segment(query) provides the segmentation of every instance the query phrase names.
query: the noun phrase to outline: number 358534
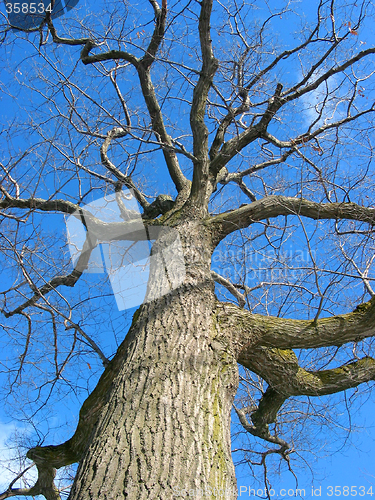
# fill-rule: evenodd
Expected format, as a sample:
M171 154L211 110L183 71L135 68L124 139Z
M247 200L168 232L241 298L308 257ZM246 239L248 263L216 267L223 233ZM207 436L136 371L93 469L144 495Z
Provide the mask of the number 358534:
M12 13L19 14L17 13L30 14L43 14L46 12L52 12L52 7L51 3L46 6L42 3L6 3L6 11L8 14Z

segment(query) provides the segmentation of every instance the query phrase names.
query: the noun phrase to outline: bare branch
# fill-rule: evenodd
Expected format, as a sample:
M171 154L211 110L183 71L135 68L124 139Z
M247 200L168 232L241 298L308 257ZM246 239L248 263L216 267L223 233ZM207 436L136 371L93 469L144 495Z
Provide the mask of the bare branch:
M93 391L83 404L80 411L78 424L75 433L68 441L56 446L36 446L28 451L27 457L35 462L38 468L39 478L41 473L49 472L55 468L59 468L80 461L90 439L92 432L96 425L101 413L102 409L106 403L109 395L109 389L129 353L128 349L130 344L132 335L130 330L125 339L119 347L115 356L108 364L100 378L98 383ZM58 497L54 498L50 496L50 500L60 500Z
M202 65L200 77L194 89L190 115L190 124L193 136L193 153L196 159L194 162L193 179L190 197L196 207L202 208L207 205L207 194L206 192L209 175L208 138L208 131L205 121L205 116L208 93L212 85L214 75L218 67L218 60L214 57L211 38L210 25L212 6L212 0L202 0L199 21L199 30L200 44L202 55Z
M161 109L156 96L155 91L150 74L150 67L148 66L139 65L138 72L142 91L148 110L151 119L153 130L158 141L158 142L162 147L164 156L171 178L175 185L178 192L182 191L188 182L186 178L183 174L180 168L176 154L174 149L172 140L165 127Z
M43 495L48 500L61 500L61 498L58 490L54 484L54 479L56 474L56 470L47 464L40 465L36 464L38 471L38 479L34 486L30 488L12 488L11 485L5 493L0 494L0 500L4 500L16 496L34 496Z
M141 61L141 63L145 69L149 68L155 59L156 54L163 39L165 31L165 27L167 12L167 0L162 0L162 8L159 7L156 1L149 0L154 9L155 17L155 26L153 34L150 42L145 54Z
M31 288L35 291L33 296L24 303L16 308L15 310L8 312L1 310L5 317L10 317L23 311L23 310L36 304L36 302L46 294L60 286L74 287L77 282L87 268L92 251L96 246L97 240L91 236L89 232L88 232L82 251L73 270L70 274L63 276L56 276L39 288L36 288L34 284L30 282L30 278L27 276ZM20 263L20 264L22 268L22 263Z
M312 132L302 134L295 138L288 141L283 141L278 139L266 131L261 136L275 146L281 148L292 148L297 146L301 144L303 145L307 143L311 140L316 138L324 132L333 129L337 129L343 125L347 124L356 120L362 116L371 113L375 111L375 103L371 107L352 116L348 116L342 119L332 123L328 123L318 128Z
M275 390L286 398L290 396L321 396L343 391L374 379L375 375L375 360L369 357L332 369L316 371L308 371L299 366L297 357L291 349L278 349L258 346L252 349L252 354L244 350L240 353L239 363L257 373Z
M290 447L287 442L275 435L271 435L268 425L275 422L278 411L284 402L286 398L274 391L269 389L265 393L262 398L257 409L252 413L251 418L254 425L251 425L248 420L246 415L247 411L244 409L238 409L235 405L234 408L239 418L241 424L245 430L254 436L259 437L273 444L277 444L280 448L274 451L283 455Z
M46 200L38 198L21 199L9 196L5 197L7 198L0 200L0 208L17 208L29 210L33 210L34 209L49 212L59 212L71 214L78 211L82 210L79 206L68 201L60 199L56 200Z
M145 211L151 205L142 194L136 187L130 177L122 173L109 159L107 153L111 143L113 139L121 138L127 135L128 131L123 129L119 127L115 127L115 128L108 132L107 136L100 149L102 163L107 169L110 172L117 178L121 185L125 186L133 191L136 198Z
M280 97L282 86L279 82L276 87L274 94L268 101L266 109L258 123L249 127L240 134L225 142L220 150L212 160L210 166L210 170L216 177L222 168L244 148L253 142L258 138L263 137L270 122L282 105L283 103Z
M302 198L296 198L276 195L272 195L241 207L235 210L224 213L208 219L206 223L217 230L217 243L231 233L237 230L248 226L258 221L280 216L293 215L307 217L316 220L330 219L335 220L342 219L362 221L372 226L375 222L375 209L362 206L355 203L321 203L315 202Z
M211 271L211 276L213 277L214 281L228 289L229 292L237 299L240 306L240 307L244 307L246 303L246 300L243 294L241 294L235 286L228 280L221 276L217 273L213 271Z
M375 300L372 299L368 302L360 305L351 313L319 319L315 321L291 319L254 314L233 304L218 304L218 319L226 330L231 333L234 346L239 354L245 346L257 344L281 349L306 348L314 348L332 346L340 346L346 343L359 341L375 335Z
M82 50L81 55L81 60L84 65L93 64L99 62L115 60L123 60L128 62L132 64L136 69L139 64L139 59L133 55L127 52L119 50L111 50L90 56L89 53L97 44L87 44L87 46Z
M17 199L12 197L8 197L0 201L0 208L18 208L30 210L39 210L49 212L55 211L72 214L83 223L90 233L91 237L104 241L112 241L116 240L137 241L146 240L148 237L144 230L144 226L139 224L138 220L133 221L106 223L96 218L87 210L66 200L45 200L37 198L23 199ZM152 221L147 221L147 224L152 224Z
M254 173L262 170L270 166L277 165L282 163L292 154L297 150L293 146L291 149L283 154L279 157L254 165L240 172L228 173L223 179L219 179L221 184L226 184L231 181L239 183L245 176L250 175Z
M289 102L296 99L309 92L316 89L324 82L336 74L341 73L347 68L353 66L357 62L366 57L375 53L375 46L360 52L353 57L347 60L342 64L338 66L334 67L327 71L313 82L301 88L300 87L305 84L312 75L313 71L312 69L304 80L293 87L284 92L281 97L283 102Z

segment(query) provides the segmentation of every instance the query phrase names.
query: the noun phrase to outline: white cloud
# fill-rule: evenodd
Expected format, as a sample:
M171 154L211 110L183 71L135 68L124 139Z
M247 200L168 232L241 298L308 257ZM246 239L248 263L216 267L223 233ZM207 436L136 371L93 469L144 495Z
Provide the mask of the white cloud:
M32 428L21 426L16 422L8 423L4 423L0 421L0 493L4 492L21 471L32 465L31 461L26 459L24 453L24 448L19 455L17 452L17 443L23 437L31 434ZM12 487L29 487L34 485L37 479L37 468L34 466L22 476L22 479L16 482ZM68 495L71 482L67 477L66 469L62 468L57 471L55 483L58 487L64 489L64 499Z
M334 75L329 78L327 82L323 82L319 87L303 95L301 99L303 106L303 112L305 119L306 125L309 126L317 120L318 120L314 127L314 129L327 123L341 119L344 117L344 109L340 105L343 101L339 96L336 88L339 87L337 77ZM319 72L315 73L308 83L311 83L324 73L323 69Z
M14 480L16 476L25 467L21 463L17 453L15 436L27 434L30 432L25 427L21 427L14 423L4 423L0 421L0 491L4 491L9 485L12 480ZM32 483L35 481L37 476L35 468L31 468L24 476ZM20 486L19 484L14 486Z

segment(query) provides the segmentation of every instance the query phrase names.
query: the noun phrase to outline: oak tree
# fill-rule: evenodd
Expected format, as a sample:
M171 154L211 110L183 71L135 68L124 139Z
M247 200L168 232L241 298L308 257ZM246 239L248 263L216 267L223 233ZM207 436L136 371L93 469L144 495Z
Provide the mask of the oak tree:
M275 452L289 465L295 446L284 410L291 400L294 405L348 390L375 379L375 360L371 357L375 315L374 289L374 174L372 136L374 123L374 54L369 27L375 10L371 1L315 0L301 6L292 2L187 0L174 3L152 0L137 2L103 0L92 5L79 4L69 14L56 18L48 10L38 26L12 26L2 17L2 91L9 110L3 112L0 200L4 278L1 299L2 325L10 340L8 401L23 400L23 414L28 420L52 406L67 393L82 390L84 377L89 377L92 352L104 365L95 387L83 403L74 433L63 442L39 442L28 450L27 457L37 465L38 479L31 487L16 488L13 482L0 498L43 495L47 500L62 498L54 482L55 470L79 462L69 500L132 499L170 499L184 489L199 498L236 497L236 482L231 450L231 414L236 415L247 434L262 447L260 463ZM148 266L146 295L127 329L125 318L116 308L110 289L118 278L129 304L137 293L126 276L116 275L127 255L133 259L124 266ZM107 275L88 273L102 251ZM81 242L64 234L75 223L80 227ZM106 335L118 340L117 352L111 352ZM248 389L234 404L240 380ZM94 200L104 200L108 210L99 209Z

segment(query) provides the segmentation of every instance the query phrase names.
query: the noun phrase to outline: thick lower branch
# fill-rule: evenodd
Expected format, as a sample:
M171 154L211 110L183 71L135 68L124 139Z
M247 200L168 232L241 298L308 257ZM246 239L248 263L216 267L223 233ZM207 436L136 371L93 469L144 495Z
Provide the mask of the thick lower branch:
M242 353L239 358L238 362L263 378L270 385L262 397L257 408L250 408L250 411L236 409L241 423L246 430L253 435L264 439L271 443L280 444L280 454L288 450L288 444L276 435L270 435L269 424L276 422L278 412L285 401L291 396L322 396L343 391L375 379L375 359L368 357L333 369L317 371L308 371L300 367L295 353L291 350L285 350L261 347L255 347L250 351ZM247 420L246 413L251 413L252 426Z
M238 353L243 352L246 345L249 350L256 344L283 349L304 348L314 348L334 346L340 346L346 343L358 341L375 335L375 298L368 302L361 304L351 313L320 319L316 321L288 319L254 314L233 304L227 303L217 303L217 316L223 327L231 334L232 340Z
M346 364L336 368L318 371L308 371L299 366L297 357L293 351L288 349L285 350L258 346L251 351L241 354L238 362L263 378L273 390L285 399L291 396L323 396L343 391L357 386L362 383L368 382L375 379L375 360L369 356L354 362Z
M290 215L302 216L317 220L329 219L336 220L342 219L355 220L367 223L371 225L375 225L375 209L359 205L355 203L323 203L315 202L302 198L297 198L275 195L271 195L244 206L232 211L218 215L208 220L206 223L216 228L217 236L216 245L229 234L239 229L247 227L255 222L274 217Z

